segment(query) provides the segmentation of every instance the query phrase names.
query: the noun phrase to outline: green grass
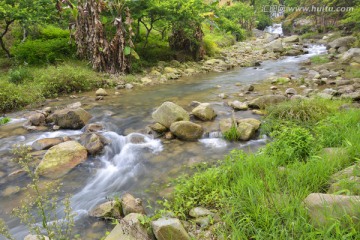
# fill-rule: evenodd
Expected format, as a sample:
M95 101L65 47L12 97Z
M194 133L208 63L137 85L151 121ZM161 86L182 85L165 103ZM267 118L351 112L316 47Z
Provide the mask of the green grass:
M223 134L223 138L229 141L237 141L241 138L240 137L238 133L236 125L234 124L230 129Z
M37 67L33 66L23 66L13 67L7 72L0 77L0 112L6 112L19 109L30 104L37 103L45 99L59 96L63 94L77 93L94 89L103 85L106 83L107 75L94 72L85 62L77 61L66 61L68 62L54 66L41 66Z
M329 180L332 175L342 169L354 163L360 156L360 110L356 109L345 111L334 110L341 103L314 99L313 102L317 108L312 109L310 103L298 106L300 103L293 103L297 109L307 112L299 114L294 112L284 115L276 115L278 119L285 120L289 123L286 128L271 131L275 140L264 149L252 154L247 154L239 150L233 150L222 162L219 166L213 167L197 172L192 177L186 176L179 179L175 188L173 200L164 204L181 218L186 219L191 208L198 206L217 209L222 217L226 227L217 233L230 239L360 239L360 225L347 219L333 220L331 225L317 227L312 224L302 201L311 193L315 192L326 193L329 187ZM343 147L348 154L333 156L322 153L321 149L328 147ZM278 105L279 113L289 108L289 102ZM326 105L325 110L315 113L321 104ZM297 124L300 119L307 122L301 125ZM290 161L283 161L287 156Z
M324 64L330 62L330 61L327 55L317 55L319 56L315 56L310 58L311 62L311 63L316 64Z
M316 32L308 32L301 35L302 40L303 39L308 39L313 38L319 34Z
M10 122L10 118L6 117L2 117L4 118L0 118L0 126L3 125L8 124L6 123Z
M360 78L360 69L357 67L349 66L351 67L347 67L345 70L345 77L350 79L353 78Z

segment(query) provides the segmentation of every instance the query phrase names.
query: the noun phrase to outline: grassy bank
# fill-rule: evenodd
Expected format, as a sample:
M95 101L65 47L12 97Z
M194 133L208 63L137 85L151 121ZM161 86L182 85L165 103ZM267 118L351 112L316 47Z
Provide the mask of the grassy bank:
M348 223L344 226L338 219L331 226L317 227L313 226L302 203L309 194L314 192L325 193L329 187L329 180L331 175L360 159L360 109L338 110L344 102L313 99L300 102L288 102L268 109L268 115L264 118L263 130L273 138L272 142L258 152L251 154L246 154L239 150L234 150L217 166L198 172L193 177L186 176L179 179L175 188L173 200L167 204L169 209L185 220L191 207L202 206L219 210L226 227L216 233L232 239L360 239L359 223L355 223L348 219L343 219ZM346 154L330 155L322 150L330 147L340 147L346 149ZM347 189L347 194L352 194L351 189Z

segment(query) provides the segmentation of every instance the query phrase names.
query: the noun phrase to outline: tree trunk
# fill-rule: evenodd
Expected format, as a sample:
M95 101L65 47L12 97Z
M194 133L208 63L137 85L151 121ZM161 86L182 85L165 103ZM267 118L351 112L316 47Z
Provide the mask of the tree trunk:
M130 14L128 9L126 9L126 22L124 23L121 16L115 19L114 24L116 28L116 32L110 42L106 37L105 30L101 21L101 16L100 15L106 6L105 2L102 0L80 0L78 6L78 15L76 23L76 28L75 37L77 48L77 53L79 57L87 59L92 62L93 69L104 72L115 73L122 73L128 71L130 68L130 51L126 52L124 48L128 47L129 49L133 48L133 44L131 40L132 34ZM125 28L125 25L129 25L128 29Z
M4 37L7 33L9 29L9 26L16 20L5 20L5 28L3 32L3 33L0 34L0 45L2 49L3 49L6 54L8 58L12 58L10 57L12 56L10 52L6 47L4 41Z

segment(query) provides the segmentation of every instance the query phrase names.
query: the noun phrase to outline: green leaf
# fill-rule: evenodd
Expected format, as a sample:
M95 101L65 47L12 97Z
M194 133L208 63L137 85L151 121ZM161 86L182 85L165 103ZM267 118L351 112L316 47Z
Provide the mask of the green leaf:
M131 50L131 54L135 59L139 60L140 58L137 52L132 48Z
M128 46L127 45L124 49L124 53L125 55L129 55L131 52L131 48Z

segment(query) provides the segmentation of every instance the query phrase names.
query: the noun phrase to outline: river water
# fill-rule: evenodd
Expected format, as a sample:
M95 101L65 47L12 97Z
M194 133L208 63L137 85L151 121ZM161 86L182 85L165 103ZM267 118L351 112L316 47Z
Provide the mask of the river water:
M81 101L86 109L94 116L91 122L98 122L104 124L107 129L102 134L112 142L106 147L102 155L91 157L72 171L61 180L63 184L61 195L71 194L71 205L76 215L76 232L80 234L83 239L100 239L107 228L112 228L108 224L88 217L88 211L108 198L119 196L125 192L129 192L145 201L143 205L147 205L147 200L152 203L167 196L171 188L170 180L192 170L191 166L205 162L212 163L222 159L231 149L242 149L246 151L253 151L267 143L265 136L260 136L255 140L245 143L229 143L218 137L218 119L229 118L232 112L222 99L218 98L218 94L224 92L230 95L230 100L234 100L240 88L235 86L236 83L246 84L251 83L255 84L272 76L279 76L284 74L299 75L302 71L299 63L314 55L326 52L325 46L311 46L309 50L309 54L296 57L288 57L274 61L264 61L260 67L240 68L224 73L212 73L184 78L161 85L145 87L134 90L122 92L120 96L113 95L108 97L102 102L94 102L94 92L81 94L77 100L65 99L60 102L53 102L48 105L65 105L72 102ZM62 136L78 136L82 131L35 132L29 133L21 127L25 120L21 117L25 112L19 112L10 115L13 121L0 128L0 218L5 219L16 239L22 239L27 233L26 228L21 225L18 220L10 215L11 209L17 207L26 194L23 188L28 180L25 176L7 177L10 173L18 169L16 165L10 161L11 157L10 150L14 144L30 144L37 139ZM160 104L166 101L172 101L191 112L190 102L194 101L207 102L211 103L218 115L216 122L201 123L208 134L197 142L165 141L142 134L144 128L152 123L151 114ZM236 117L251 117L260 118L249 111L236 112Z

